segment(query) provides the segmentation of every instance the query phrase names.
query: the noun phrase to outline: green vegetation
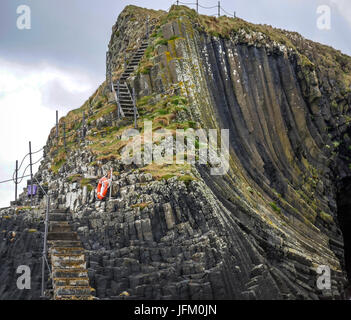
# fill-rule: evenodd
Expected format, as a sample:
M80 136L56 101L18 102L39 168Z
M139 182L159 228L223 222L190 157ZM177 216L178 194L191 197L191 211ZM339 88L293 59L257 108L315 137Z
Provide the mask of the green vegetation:
M59 170L62 166L67 160L67 154L64 150L60 150L58 156L55 157L52 163L51 167L51 171L55 173L58 173Z
M151 202L147 202L145 203L141 203L135 204L130 207L135 208L140 208L142 210L146 208L147 206L151 204Z
M94 188L92 184L90 183L92 183L91 179L84 178L80 180L80 185L82 189L85 185L87 188L88 192L91 192Z
M72 175L66 178L67 181L70 182L76 182L80 180L81 179L81 175L79 174L76 174Z
M270 202L269 204L274 211L280 214L281 212L281 208L278 207L275 202Z
M325 222L330 224L334 222L333 217L329 214L323 211L321 212L319 213L321 214L319 214L322 220L325 221Z
M167 174L163 176L159 179L163 180L161 179L167 180L176 176L173 174Z
M189 175L183 175L179 177L178 180L181 181L182 181L187 185L192 181L196 180L193 176Z

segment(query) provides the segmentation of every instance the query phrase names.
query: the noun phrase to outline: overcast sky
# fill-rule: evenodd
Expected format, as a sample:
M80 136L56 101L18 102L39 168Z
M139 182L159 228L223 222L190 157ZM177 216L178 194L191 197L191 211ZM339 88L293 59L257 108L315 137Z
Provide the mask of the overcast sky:
M120 12L126 5L131 4L150 8L167 10L173 1L157 0L142 1L98 0L0 0L0 181L11 178L14 168L16 159L20 160L28 151L28 141L32 140L33 150L39 149L45 144L49 131L53 127L55 120L55 110L59 110L60 116L64 115L70 110L79 107L105 79L105 55L112 28ZM221 5L225 10L253 23L265 23L277 27L301 33L304 37L332 46L351 56L350 32L351 28L351 0L222 0ZM31 30L21 30L17 29L17 18L21 15L16 12L20 5L28 5L31 10ZM316 26L319 15L316 10L322 5L328 5L331 11L331 30L322 30ZM8 206L10 200L14 199L14 183L0 184L0 207ZM215 6L218 0L199 0L203 6ZM200 9L200 13L211 15L217 13L216 9ZM36 154L33 161L40 158L42 154ZM182 0L187 3L195 0Z

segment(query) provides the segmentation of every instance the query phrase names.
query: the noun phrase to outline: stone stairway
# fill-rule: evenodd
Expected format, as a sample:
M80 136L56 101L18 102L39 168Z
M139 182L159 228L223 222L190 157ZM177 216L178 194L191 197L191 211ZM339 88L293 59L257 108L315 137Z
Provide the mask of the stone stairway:
M142 43L138 50L136 51L131 60L122 74L119 80L120 84L119 89L119 98L121 107L125 116L128 117L133 117L134 115L133 102L132 95L127 85L126 81L134 71L139 64L141 60L145 53L145 51L148 46L148 41L146 38ZM117 92L117 83L115 83L114 86L115 91ZM138 111L137 114L138 117Z
M49 229L48 236L49 258L51 262L53 290L53 300L94 300L93 294L95 290L89 286L88 272L86 265L84 250L76 232L73 232L69 221L71 216L64 210L56 210L49 214Z

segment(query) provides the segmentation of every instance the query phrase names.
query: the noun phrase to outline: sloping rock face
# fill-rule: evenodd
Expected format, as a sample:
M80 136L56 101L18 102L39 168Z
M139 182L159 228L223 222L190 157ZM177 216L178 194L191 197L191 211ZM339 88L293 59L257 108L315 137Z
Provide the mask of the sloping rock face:
M33 211L9 208L0 211L0 228L1 232L0 239L0 296L2 300L14 300L27 299L25 300L39 299L41 292L41 260L43 244L43 238L42 236L44 227L42 219L42 214L41 210L37 210ZM24 271L19 266L28 266L30 269L30 288L23 288L24 280L23 280ZM45 272L46 280L49 273Z
M231 155L229 173L224 176L211 176L205 167L199 167L203 179L224 206L246 227L246 231L256 239L258 246L270 255L269 259L275 266L271 270L274 274L276 266L299 284L304 277L313 289L313 269L317 265L329 265L335 272L334 281L344 278L340 264L344 264L342 237L338 223L336 202L343 180L351 174L346 168L348 157L340 146L348 143L348 126L350 99L350 88L333 74L325 64L317 65L328 48L309 42L294 34L288 35L297 46L303 44L306 54L315 64L306 65L294 50L267 40L263 34L240 32L227 39L211 36L200 30L184 16L174 22L166 24L162 27L164 37L169 40L167 47L160 50L159 62L154 68L162 81L161 90L170 82L179 86L179 90L184 91L192 103L192 117L198 120L207 128L228 128L230 132ZM301 270L299 259L302 255L308 261ZM277 214L272 214L266 210L268 202ZM350 59L335 52L340 59L346 59L350 64ZM339 211L339 218L349 213ZM350 75L349 67L341 72ZM335 84L335 92L331 91L331 83ZM305 267L310 268L310 273L305 274ZM289 273L294 269L294 277Z
M51 169L53 161L49 151L39 170L38 179L48 186L52 207L71 209L74 228L78 233L85 249L91 287L95 287L97 298L104 299L335 299L345 298L344 289L347 285L348 251L347 237L343 238L348 229L348 188L349 124L350 89L343 77L350 76L350 59L334 50L309 41L294 33L279 31L289 40L287 45L272 39L266 33L240 28L225 36L219 36L210 32L190 14L178 15L175 7L168 13L157 13L129 7L123 12L114 28L109 47L115 68L113 76L119 75L125 49L141 40L142 32L135 33L137 22L144 25L146 14L153 15L151 21L165 39L155 46L156 55L151 57L150 72L137 74L127 81L136 88L138 97L155 94L154 100L173 94L186 96L189 111L177 113L177 119L191 119L203 128L228 129L230 142L229 171L224 175L214 176L207 165L195 165L182 174L191 175L192 179L157 179L137 166L123 164L120 160L99 159L89 150L89 142L82 143L68 154L67 160L55 174ZM112 168L116 173L110 200L97 201L94 189L71 178L80 176L95 186L96 179ZM316 284L318 266L328 266L331 270L331 289L321 291ZM110 113L88 124L88 130L95 124L105 127L119 123L109 122ZM47 151L55 145L53 130L47 144ZM137 15L130 14L137 9Z

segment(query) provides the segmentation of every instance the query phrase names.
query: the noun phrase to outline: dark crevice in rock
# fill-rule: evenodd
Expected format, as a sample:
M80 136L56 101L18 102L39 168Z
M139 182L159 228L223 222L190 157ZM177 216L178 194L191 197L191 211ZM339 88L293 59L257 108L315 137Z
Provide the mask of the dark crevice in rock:
M338 220L341 230L343 234L344 243L345 269L347 273L349 281L350 283L351 275L351 177L347 177L342 180L340 189L337 195L337 209L338 207L337 214Z

